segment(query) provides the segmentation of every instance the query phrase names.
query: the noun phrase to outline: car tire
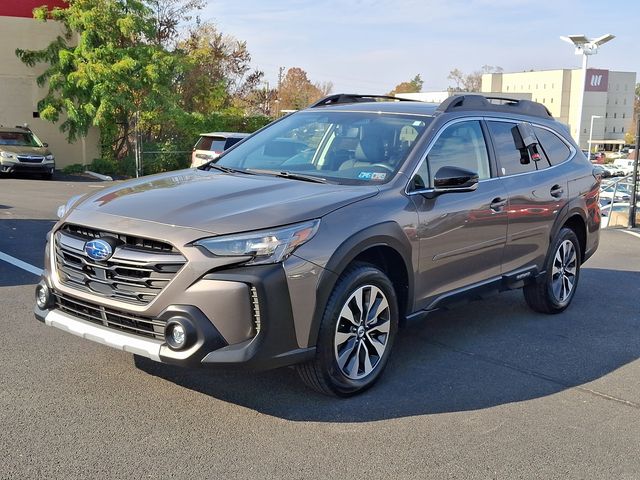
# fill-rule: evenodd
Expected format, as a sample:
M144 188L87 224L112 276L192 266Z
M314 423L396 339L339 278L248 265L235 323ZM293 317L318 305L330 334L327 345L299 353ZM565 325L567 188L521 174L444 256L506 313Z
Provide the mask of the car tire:
M560 230L551 245L545 267L545 272L542 278L537 281L527 285L523 289L525 299L529 307L540 313L555 314L562 312L569 306L575 294L579 280L581 261L581 252L578 238L572 229L565 227Z
M324 394L343 397L351 396L370 388L380 377L387 363L398 328L399 313L396 293L390 280L381 270L369 264L355 263L342 274L335 286L327 303L320 326L314 360L295 366L301 378L306 385Z

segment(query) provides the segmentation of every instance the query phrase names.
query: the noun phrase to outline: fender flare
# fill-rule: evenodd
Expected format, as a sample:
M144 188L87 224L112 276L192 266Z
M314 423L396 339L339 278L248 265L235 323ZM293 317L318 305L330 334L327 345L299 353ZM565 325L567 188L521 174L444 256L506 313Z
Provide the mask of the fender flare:
M316 344L321 321L330 296L340 276L351 262L360 254L371 247L384 246L392 248L402 257L407 274L407 280L408 286L406 312L410 311L412 306L414 287L414 274L412 258L412 248L408 238L402 229L397 223L390 221L371 226L354 234L345 240L335 251L327 263L320 277L316 291L316 305L309 333L308 345L312 346Z

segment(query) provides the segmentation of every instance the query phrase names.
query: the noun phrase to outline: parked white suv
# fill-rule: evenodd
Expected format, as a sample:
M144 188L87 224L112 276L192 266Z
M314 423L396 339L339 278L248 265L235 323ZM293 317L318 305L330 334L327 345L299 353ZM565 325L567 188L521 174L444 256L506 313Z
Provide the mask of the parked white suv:
M221 153L242 140L250 134L244 133L213 132L201 134L199 139L193 149L191 167L194 168L201 166L210 161L218 157Z

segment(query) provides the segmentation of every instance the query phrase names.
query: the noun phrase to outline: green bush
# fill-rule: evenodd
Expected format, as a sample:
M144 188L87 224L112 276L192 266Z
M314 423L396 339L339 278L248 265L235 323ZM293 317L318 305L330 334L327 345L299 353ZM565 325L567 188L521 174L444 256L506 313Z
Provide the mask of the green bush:
M81 164L75 163L77 164L66 165L68 166L63 167L62 172L69 175L82 173L85 171L85 167Z
M106 158L97 158L92 160L92 161L87 169L93 172L98 173L105 175L113 175L117 173L118 169L118 164L113 160Z

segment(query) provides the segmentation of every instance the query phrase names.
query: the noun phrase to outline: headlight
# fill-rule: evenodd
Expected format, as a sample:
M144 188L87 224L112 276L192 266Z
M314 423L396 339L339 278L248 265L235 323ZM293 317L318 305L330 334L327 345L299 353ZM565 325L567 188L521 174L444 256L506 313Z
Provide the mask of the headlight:
M49 161L53 161L54 159L54 155L50 154L48 155L46 155L45 160Z
M68 200L65 205L62 205L58 207L57 212L57 218L62 219L71 208L83 195L75 195Z
M12 153L8 152L0 151L0 157L4 158L11 159L15 158L15 155Z
M321 220L314 220L285 227L269 230L258 231L244 234L221 236L199 240L193 244L202 247L217 256L230 257L252 257L247 264L264 264L277 263L282 261L292 254L294 250L308 241L314 236L318 229Z

